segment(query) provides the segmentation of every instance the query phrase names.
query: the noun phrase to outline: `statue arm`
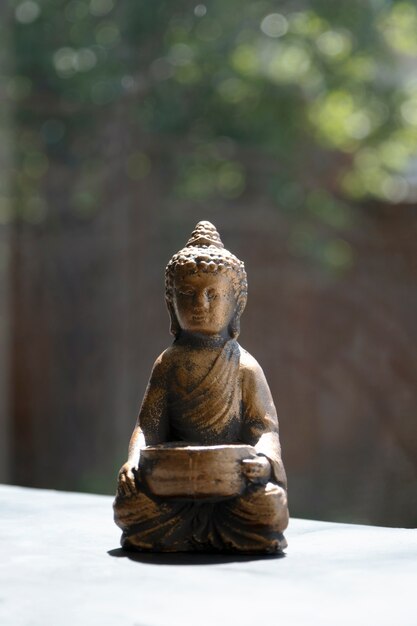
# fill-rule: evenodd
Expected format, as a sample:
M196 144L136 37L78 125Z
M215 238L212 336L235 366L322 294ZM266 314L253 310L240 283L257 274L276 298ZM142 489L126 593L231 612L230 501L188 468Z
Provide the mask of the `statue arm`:
M257 453L270 461L272 479L286 489L287 483L285 470L282 462L278 420L277 414L269 387L262 369L254 358L247 353L243 359L243 400L244 412L243 435L244 440L254 446Z
M167 372L167 360L164 352L155 362L144 396L137 420L130 441L128 451L128 459L119 472L119 491L125 495L131 495L135 490L135 484L134 471L138 469L140 456L140 450L148 444L153 445L167 441L169 428L167 409L167 392L166 388Z

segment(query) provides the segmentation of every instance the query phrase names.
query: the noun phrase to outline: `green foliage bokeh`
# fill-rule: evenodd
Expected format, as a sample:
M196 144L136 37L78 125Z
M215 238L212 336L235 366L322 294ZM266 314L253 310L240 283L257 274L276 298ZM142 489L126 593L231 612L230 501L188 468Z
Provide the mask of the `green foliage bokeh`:
M413 200L413 191L408 172L417 150L417 82L413 70L417 56L417 8L412 1L364 0L301 0L297 3L271 0L213 0L205 4L169 0L122 2L118 0L8 0L8 18L1 30L11 29L13 54L9 70L0 79L6 101L13 111L17 136L12 199L3 198L3 222L17 215L35 223L51 215L41 188L51 162L58 161L78 170L79 188L73 199L74 211L84 217L94 214L103 201L94 185L94 169L100 166L93 152L95 133L104 120L121 109L133 136L160 137L177 142L179 149L172 150L169 164L174 175L169 193L180 199L198 202L219 198L232 202L248 193L254 179L259 190L282 210L299 216L308 212L336 232L350 226L349 205L368 199L394 204ZM155 165L142 145L125 155L125 172L133 182L145 179ZM337 264L349 263L349 251L344 241L333 238L327 256ZM301 225L293 237L294 247L314 245L314 239ZM77 138L88 137L88 146Z

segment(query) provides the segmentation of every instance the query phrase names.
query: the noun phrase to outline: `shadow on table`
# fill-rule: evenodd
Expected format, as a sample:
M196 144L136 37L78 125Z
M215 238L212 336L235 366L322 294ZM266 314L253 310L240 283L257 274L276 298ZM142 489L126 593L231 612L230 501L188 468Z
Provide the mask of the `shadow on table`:
M268 555L262 554L234 554L200 553L151 553L128 551L121 548L117 548L108 551L107 554L112 557L121 558L127 558L133 561L150 564L159 565L213 565L230 563L235 562L244 562L262 560L278 559L285 557L285 554L274 554Z

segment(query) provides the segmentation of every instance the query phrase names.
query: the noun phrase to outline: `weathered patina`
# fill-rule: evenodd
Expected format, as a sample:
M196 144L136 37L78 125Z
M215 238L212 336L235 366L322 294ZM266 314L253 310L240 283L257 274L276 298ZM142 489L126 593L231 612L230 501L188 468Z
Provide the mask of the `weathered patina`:
M129 447L128 459L119 472L117 494L114 504L115 522L123 531L121 542L124 548L145 551L210 551L256 553L280 553L287 546L283 533L288 523L286 476L281 457L277 414L265 376L257 361L237 343L241 316L247 300L247 280L244 264L225 248L215 227L207 221L198 223L185 247L172 257L166 268L166 297L174 343L158 357L153 368Z

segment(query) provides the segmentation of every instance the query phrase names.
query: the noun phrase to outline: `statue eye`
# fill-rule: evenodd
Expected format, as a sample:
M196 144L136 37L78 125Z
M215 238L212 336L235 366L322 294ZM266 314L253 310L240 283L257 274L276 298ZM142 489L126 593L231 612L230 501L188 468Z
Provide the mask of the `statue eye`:
M185 287L178 290L180 295L187 296L192 296L194 295L194 291L190 288L187 288Z
M211 300L215 299L217 295L215 290L213 289L209 289L207 292L207 297L210 301Z

